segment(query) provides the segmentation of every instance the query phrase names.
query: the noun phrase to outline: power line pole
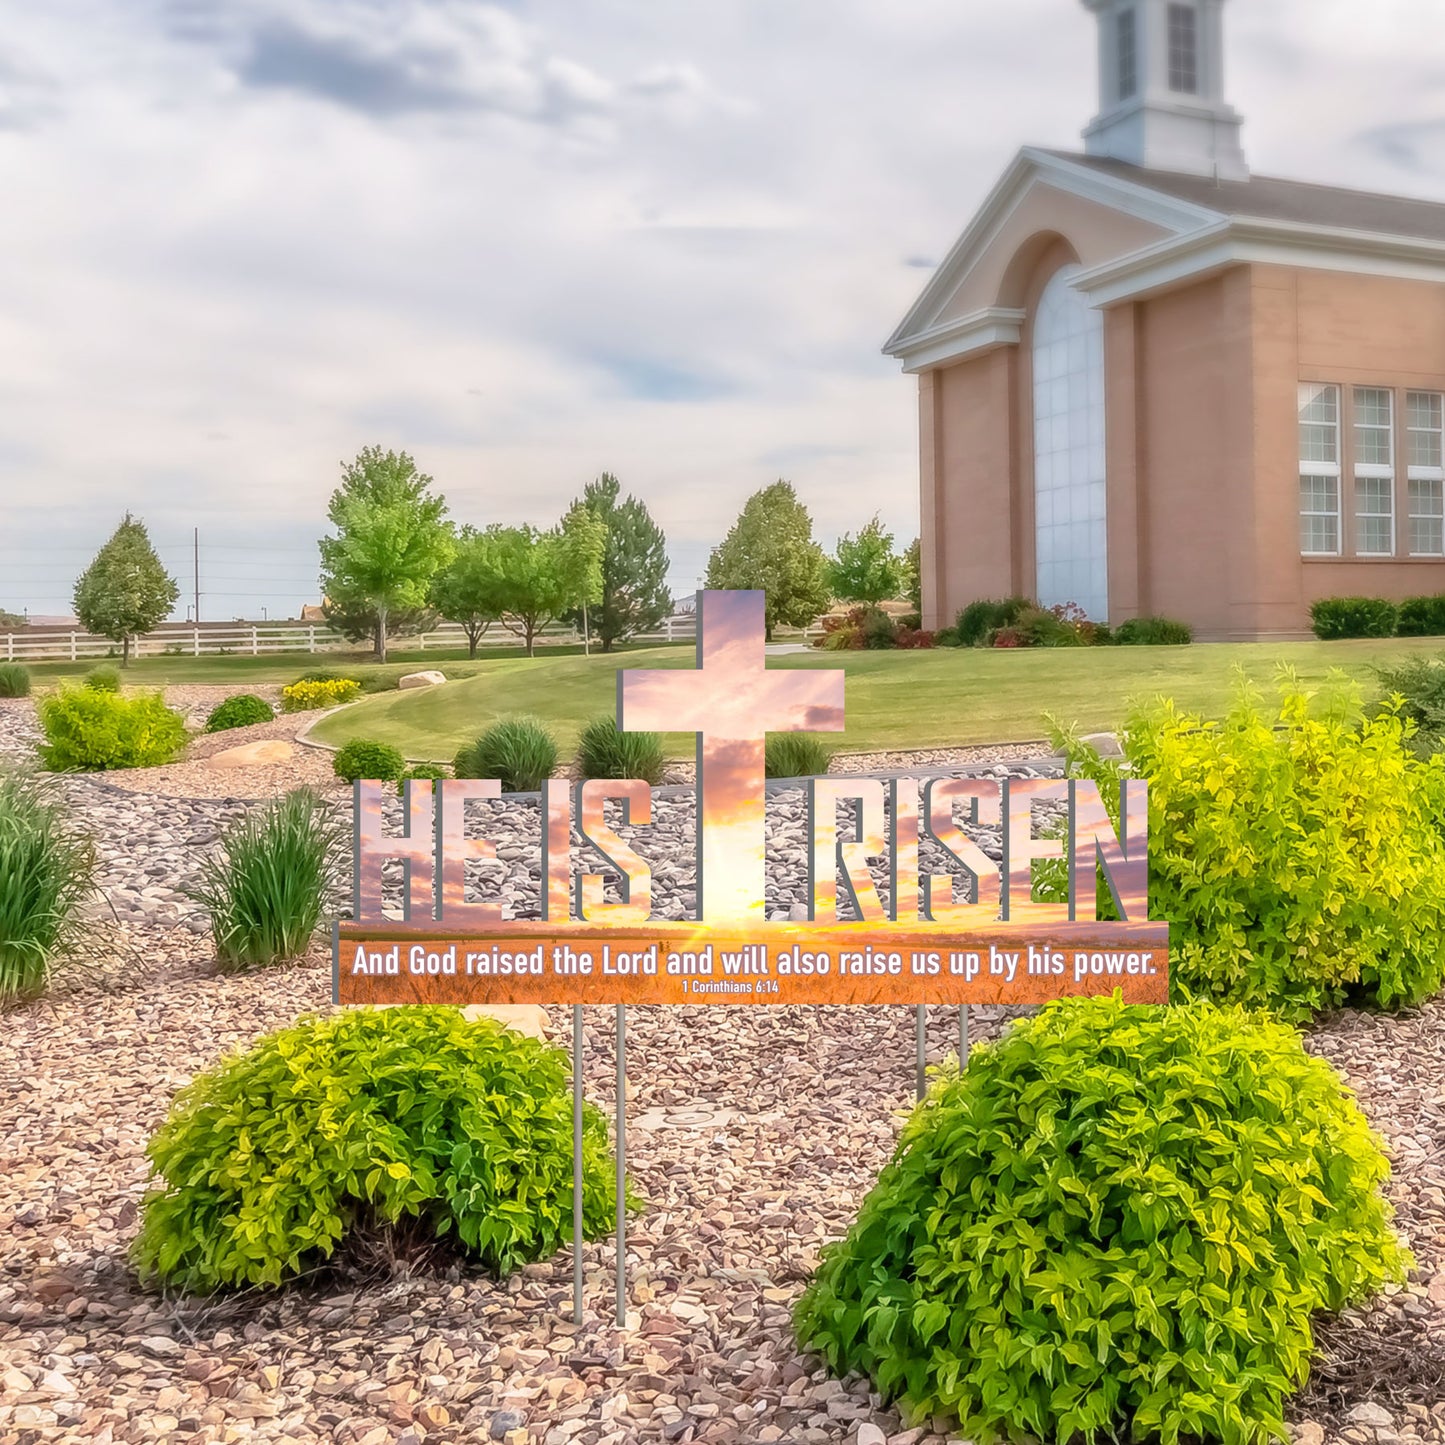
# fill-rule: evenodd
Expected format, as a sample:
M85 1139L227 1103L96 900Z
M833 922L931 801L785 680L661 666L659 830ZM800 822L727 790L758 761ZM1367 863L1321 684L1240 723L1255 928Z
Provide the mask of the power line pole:
M193 583L194 605L194 620L196 624L200 623L199 551L199 534L198 527L193 527Z

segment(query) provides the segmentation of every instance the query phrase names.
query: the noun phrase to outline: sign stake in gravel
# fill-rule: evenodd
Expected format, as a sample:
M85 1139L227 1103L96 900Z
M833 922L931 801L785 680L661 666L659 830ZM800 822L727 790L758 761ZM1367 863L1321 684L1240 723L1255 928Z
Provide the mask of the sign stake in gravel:
M333 998L340 1004L572 1004L574 1008L574 1316L582 1322L581 1195L583 1006L609 1003L616 1007L617 1322L625 1325L626 1005L914 1005L917 1092L925 1090L927 1004L958 1005L960 1059L966 1059L970 1003L1033 1004L1064 996L1120 993L1129 1002L1164 1004L1168 997L1168 925L1147 918L1147 784L1133 778L1121 782L1117 829L1095 785L1084 780L937 778L925 782L834 776L807 780L811 884L806 922L766 920L765 739L769 731L842 731L844 673L824 668L767 669L762 592L703 592L698 595L697 669L618 672L618 728L697 734L696 921L653 920L650 868L615 831L604 811L611 804L623 827L649 826L652 789L637 779L548 782L542 791L540 922L505 918L500 900L467 898L467 865L496 857L493 840L468 834L466 803L501 796L494 779L406 783L400 836L383 829L384 784L357 783L355 921L337 926L333 959ZM1033 899L1033 863L1057 859L1069 878L1066 903ZM403 875L400 919L383 910L383 869L399 860ZM996 826L1004 838L1001 868L968 836L966 825ZM1063 808L1064 837L1035 837L1034 805ZM573 863L573 827L593 855L600 853L616 881L610 897L594 862ZM1095 904L1099 879L1109 888L1117 921L1099 921ZM887 902L872 869L887 863Z

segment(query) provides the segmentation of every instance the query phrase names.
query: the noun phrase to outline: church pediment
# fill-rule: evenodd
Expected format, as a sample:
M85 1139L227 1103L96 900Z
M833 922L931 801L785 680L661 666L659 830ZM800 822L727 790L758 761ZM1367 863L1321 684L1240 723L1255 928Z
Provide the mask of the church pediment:
M1021 152L929 282L884 349L902 360L907 370L920 370L1018 339L1026 288L1031 278L1031 261L1063 240L1086 270L1101 266L1221 220L1219 214L1112 176L1104 176L1049 153L1027 148Z

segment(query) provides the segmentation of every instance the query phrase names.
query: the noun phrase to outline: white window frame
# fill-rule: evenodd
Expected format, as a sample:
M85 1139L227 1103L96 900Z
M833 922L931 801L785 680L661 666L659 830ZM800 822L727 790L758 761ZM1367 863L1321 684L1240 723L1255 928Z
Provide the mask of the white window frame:
M1131 5L1121 9L1115 16L1115 38L1116 98L1119 103L1132 99L1138 93L1138 26L1135 8Z
M1335 400L1334 439L1334 462L1299 459L1299 479L1302 487L1299 501L1301 517L1329 516L1334 520L1335 548L1329 551L1305 550L1303 535L1300 539L1302 557L1337 557L1342 555L1343 535L1341 469L1339 459L1340 453L1342 393L1340 385L1325 383L1300 383L1298 390L1297 426L1305 425L1298 414L1324 391L1332 392ZM1334 508L1330 511L1306 510L1303 505L1302 485L1305 479L1331 479L1334 484ZM1297 452L1304 452L1304 447L1297 444ZM1308 423L1315 426L1323 423Z
M1406 396L1407 408L1406 413L1407 433L1427 432L1436 435L1440 439L1442 466L1422 466L1411 463L1407 467L1407 483L1431 482L1440 486L1445 501L1445 394L1411 389ZM1445 557L1445 521L1439 514L1419 512L1416 508L1414 486L1407 486L1407 495L1409 555L1413 557ZM1431 397L1440 403L1442 422L1440 427L1421 428L1410 424L1410 404L1415 397ZM1441 524L1442 544L1438 551L1421 551L1416 549L1413 524L1417 521L1428 521ZM1407 448L1407 460L1412 453Z
M1167 77L1171 94L1198 95L1200 91L1200 20L1197 4L1175 1L1167 6L1166 19ZM1188 36L1187 50L1182 42L1176 46L1176 19ZM1176 75L1182 80L1187 78L1193 81L1191 85L1176 84Z
M1394 493L1396 452L1396 409L1394 392L1391 388L1354 386L1351 394L1355 449L1354 477L1356 484L1354 491L1355 555L1363 557L1393 557L1397 548ZM1389 459L1387 463L1365 463L1358 460L1360 454L1359 433L1364 430L1377 431L1382 427L1377 423L1362 423L1359 418L1359 409L1362 393L1378 393L1386 398L1388 419L1383 428L1387 431ZM1387 550L1367 550L1361 546L1361 522L1366 517L1389 516L1389 542ZM1363 480L1385 481L1388 485L1386 493L1389 509L1387 513L1363 513L1360 509L1360 491L1357 483Z

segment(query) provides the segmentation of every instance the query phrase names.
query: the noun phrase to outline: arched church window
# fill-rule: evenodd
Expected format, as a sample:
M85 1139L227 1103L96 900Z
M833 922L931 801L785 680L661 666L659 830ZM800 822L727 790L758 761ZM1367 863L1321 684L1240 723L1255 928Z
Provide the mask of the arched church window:
M1035 312L1032 347L1034 423L1036 597L1045 606L1074 602L1095 621L1107 621L1108 599L1106 528L1104 357L1102 314L1070 283L1080 267L1067 265L1054 274L1042 293Z

